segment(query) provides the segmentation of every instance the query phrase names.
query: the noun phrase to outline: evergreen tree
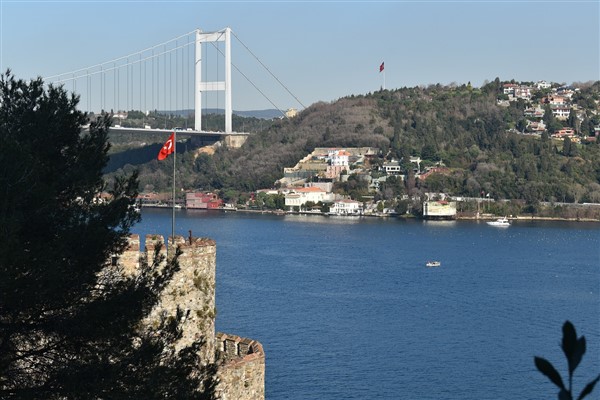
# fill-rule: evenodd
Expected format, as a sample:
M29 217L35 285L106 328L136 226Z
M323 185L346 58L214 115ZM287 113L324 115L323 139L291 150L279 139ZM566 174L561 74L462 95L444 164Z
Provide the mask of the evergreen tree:
M77 110L78 97L68 95L62 87L45 86L40 78L29 82L18 80L8 71L0 76L0 161L3 166L0 173L0 232L0 398L54 399L77 398L212 398L215 384L213 365L202 366L198 356L199 342L176 353L169 345L180 336L179 317L165 321L153 332L140 330L140 322L156 304L159 294L178 267L176 259L159 272L144 262L136 278L125 278L118 267L110 264L110 257L123 251L131 228L140 218L133 206L137 192L137 176L119 177L109 189L102 180L102 170L107 162L109 117L105 116L92 123L88 132L82 133L81 128L87 121L86 115ZM97 195L105 190L110 193L108 202L97 201ZM157 254L154 263L161 261Z

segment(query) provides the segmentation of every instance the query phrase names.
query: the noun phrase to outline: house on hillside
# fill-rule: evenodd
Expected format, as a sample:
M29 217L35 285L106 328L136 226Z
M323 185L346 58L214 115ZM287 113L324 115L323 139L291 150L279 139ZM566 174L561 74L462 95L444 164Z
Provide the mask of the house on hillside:
M388 175L398 175L402 174L401 167L399 161L393 160L391 160L391 161L383 163L382 170Z
M553 95L555 96L548 96L541 99L541 103L543 104L558 105L564 105L568 102L567 101L564 96Z
M549 89L551 86L551 84L543 80L540 80L535 83L536 88L539 89Z
M546 127L543 121L538 121L540 122L529 122L527 126L527 130L534 133L540 133L540 134L546 130Z
M573 137L575 134L575 132L573 128L564 128L554 132L552 135L552 137L560 138L567 137Z
M569 106L563 105L558 105L554 106L551 106L552 114L553 112L554 117L561 120L565 120L569 118L571 112L571 108Z
M514 94L515 88L519 87L518 86L517 84L510 83L506 83L504 84L503 85L503 93L506 95L513 96Z
M542 118L544 117L545 111L543 108L535 107L530 107L525 109L523 113L525 117Z
M349 165L349 158L351 155L348 151L344 150L340 150L334 149L336 150L330 150L328 153L328 157L331 166L343 166L348 167Z
M532 95L532 88L528 86L525 86L521 85L514 88L514 97L527 100L531 99Z

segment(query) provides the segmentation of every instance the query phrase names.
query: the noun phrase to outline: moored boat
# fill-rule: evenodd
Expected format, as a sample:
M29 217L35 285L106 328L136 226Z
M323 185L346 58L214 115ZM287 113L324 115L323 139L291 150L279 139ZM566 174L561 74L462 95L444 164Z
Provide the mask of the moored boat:
M487 224L492 226L501 227L509 227L510 225L510 224L509 220L505 217L501 218L500 218L495 221L488 221Z

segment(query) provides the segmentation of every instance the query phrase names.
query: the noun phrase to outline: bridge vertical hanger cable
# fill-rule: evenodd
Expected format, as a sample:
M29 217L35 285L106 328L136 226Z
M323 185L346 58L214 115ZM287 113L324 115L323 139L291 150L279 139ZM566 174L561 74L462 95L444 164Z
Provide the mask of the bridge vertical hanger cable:
M156 107L157 115L160 108L160 74L159 70L160 64L160 60L158 57L156 60ZM158 114L157 117L158 119Z
M219 60L218 53L216 57L215 57L217 77L215 81L220 82L219 71ZM219 113L220 103L220 91L216 91L217 100L216 103L216 110L217 114ZM216 46L218 51L222 54L219 47L220 42L216 42Z
M155 84L154 77L154 63L155 59L154 54L154 49L152 50L152 54L151 69L152 69L151 73L152 85L151 90L152 95L151 102L152 109L154 110L158 109L155 107L154 98L154 82Z
M184 49L182 46L180 55L181 57L181 63L179 60L179 56L178 54L177 61L177 66L180 67L178 70L180 82L179 88L180 90L179 94L180 92L179 104L181 112L181 114L182 118L184 114L183 110L185 109L184 104L184 76L183 71L184 63L183 65L184 53Z
M145 100L142 104L142 58L140 53L139 71L140 69L139 78L139 97L140 111L144 112L145 106ZM145 87L145 83L144 81L144 85Z
M119 106L119 71L118 67L114 62L112 67L113 77L113 106L118 112Z
M91 110L90 101L91 103L91 90L89 80L90 80L89 71L86 71L86 84L87 102L87 111L90 112Z
M164 108L166 110L163 111L164 117L164 129L167 129L166 125L167 105L167 86L166 82L167 78L167 71L166 50L166 44L164 47L163 60L164 58L163 79L163 92L164 102L163 100Z
M117 105L116 103L117 110L120 110L120 99L121 95L120 78L120 68L118 68L117 71Z
M208 77L207 73L209 62L210 56L206 50L206 44L202 44L201 46L203 46L202 51L204 61L205 59L203 69L204 77L203 81L206 82L208 81ZM204 110L204 115L207 115L208 103L208 98L207 91L205 90L204 89L202 94L204 98L203 99L202 103ZM204 126L205 130L209 130L207 128L207 122L205 118L204 121Z
M146 106L145 95L144 97L146 84L145 76L145 72L146 62L142 61L142 57L140 55L140 64L139 68L140 72L139 87L139 95L140 111L145 114ZM143 122L145 125L145 119L146 118L142 117Z
M189 107L190 101L190 82L189 78L190 62L190 36L188 36L187 41L188 39L187 46L187 51L185 55L185 61L182 61L182 66L187 66L187 74L185 74L186 77L184 87L187 88L186 95L186 104L185 109L188 110L191 108ZM186 112L186 122L188 121L189 117L189 116ZM182 58L183 60L183 56L182 54Z
M169 113L169 119L171 115L173 110L172 103L172 97L173 85L172 81L173 77L172 70L172 53L170 52L168 53L169 59L169 71L167 75L169 78L169 106L168 105Z
M176 42L175 59L175 112L177 116L178 111L179 89L179 78L178 57L178 42Z
M105 102L104 98L105 94L105 88L104 77L103 68L101 67L100 81L101 103L101 111L103 112L105 109Z

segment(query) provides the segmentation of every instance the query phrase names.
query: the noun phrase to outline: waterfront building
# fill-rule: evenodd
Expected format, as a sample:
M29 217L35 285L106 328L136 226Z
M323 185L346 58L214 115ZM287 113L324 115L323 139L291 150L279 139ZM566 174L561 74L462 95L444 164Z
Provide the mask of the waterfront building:
M443 200L441 201L425 201L423 204L423 219L455 219L457 211L456 202L451 202Z
M346 199L342 199L334 202L330 208L330 214L341 215L361 215L363 210L362 203L358 201L354 200Z

